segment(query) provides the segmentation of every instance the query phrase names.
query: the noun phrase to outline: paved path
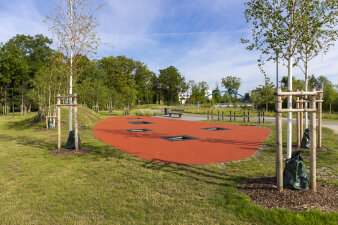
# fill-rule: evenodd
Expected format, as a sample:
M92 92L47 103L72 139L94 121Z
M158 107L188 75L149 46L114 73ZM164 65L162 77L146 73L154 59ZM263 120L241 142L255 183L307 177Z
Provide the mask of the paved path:
M207 120L207 116L205 115L187 114L185 114L180 118L173 116L174 117L165 116L161 116L164 118L168 118L184 120L191 121ZM323 122L323 126L332 129L337 135L338 133L338 122L324 121ZM270 122L274 122L276 118L272 117L265 117L265 121ZM258 118L256 117L250 117L250 121L258 121ZM287 118L283 118L282 120L285 124L287 122ZM238 117L235 119L239 120L243 120L243 117ZM225 121L229 121L229 117L225 117ZM296 123L296 119L294 117L293 119L293 123ZM214 115L213 119L217 119L217 115Z

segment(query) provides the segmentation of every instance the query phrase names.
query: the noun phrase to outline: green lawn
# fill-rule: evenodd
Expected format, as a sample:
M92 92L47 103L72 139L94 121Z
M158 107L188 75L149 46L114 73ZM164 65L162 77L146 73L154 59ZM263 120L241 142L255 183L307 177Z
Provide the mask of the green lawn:
M295 213L288 210L266 210L251 203L246 195L239 195L236 191L241 181L246 177L252 177L264 174L275 174L274 124L260 124L272 130L271 134L264 145L264 150L249 159L238 162L191 166L187 165L172 165L145 161L110 147L94 137L92 130L94 124L110 115L94 113L83 107L79 107L81 139L83 146L94 148L94 152L82 156L61 158L50 156L50 151L56 148L56 130L38 131L36 129L43 126L44 122L34 126L30 126L36 114L32 113L24 117L0 117L0 224L336 224L338 213L325 214L313 210L300 213ZM338 154L337 136L331 130L323 128L323 146L328 148L328 153L318 153L318 168L326 167L324 175L318 174L318 180L338 185L336 174L338 170L336 163ZM63 110L63 143L67 137L67 112ZM306 166L308 164L308 153L303 151Z

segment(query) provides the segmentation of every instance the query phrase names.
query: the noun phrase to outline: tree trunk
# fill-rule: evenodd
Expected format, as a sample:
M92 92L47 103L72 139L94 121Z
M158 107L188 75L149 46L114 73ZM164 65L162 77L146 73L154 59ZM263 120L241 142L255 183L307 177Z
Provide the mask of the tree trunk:
M24 102L23 91L23 87L22 85L21 96L21 108L20 112L21 110L20 115L23 116L24 115L24 111L23 113L24 109Z
M266 114L268 111L268 103L266 103Z
M4 92L4 113L3 111L4 115L7 115L7 90L5 87Z
M305 91L308 91L308 54L306 54L305 63ZM308 127L308 112L306 112L304 113L305 121L305 129L309 128ZM308 107L308 103L306 101L305 103L305 109L309 108ZM307 96L304 98L307 99Z
M293 27L290 27L290 33L291 35L289 40L288 59L288 91L292 92L292 74L293 62L292 58L293 44ZM287 146L286 159L290 159L291 158L292 150L292 113L290 112L288 112L287 127ZM288 99L288 106L287 104L288 109L292 109L292 96L289 96ZM290 19L290 24L292 24L293 20L293 15ZM290 13L292 14L292 13L293 8ZM294 0L293 0L293 4L294 2Z
M73 48L74 44L73 35L73 7L72 0L70 0L70 16L71 22L70 20L71 25L70 30L71 41L70 46L70 86L69 93L70 95L74 94L72 92L73 86L72 82L73 76ZM70 106L69 109L69 131L73 130L72 129L72 106ZM72 98L69 98L69 104L72 104Z

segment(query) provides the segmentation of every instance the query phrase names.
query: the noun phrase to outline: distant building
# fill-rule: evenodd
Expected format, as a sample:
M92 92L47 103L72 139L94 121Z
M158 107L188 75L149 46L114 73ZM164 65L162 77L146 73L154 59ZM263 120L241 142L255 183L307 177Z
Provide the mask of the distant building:
M179 96L179 100L181 104L185 104L186 100L188 100L191 96L191 95L187 93L182 93L184 94L179 94L178 98Z
M212 94L212 90L206 90L205 92L205 96L210 95L210 96L206 97L210 100L212 100L212 95L209 94Z

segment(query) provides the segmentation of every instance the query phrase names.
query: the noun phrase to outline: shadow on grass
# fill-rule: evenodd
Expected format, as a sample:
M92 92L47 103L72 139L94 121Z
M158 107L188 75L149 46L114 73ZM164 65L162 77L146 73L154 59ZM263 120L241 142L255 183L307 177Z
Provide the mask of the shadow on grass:
M43 148L52 149L56 147L56 145L46 141L45 139L32 138L31 136L27 136L19 135L16 136L12 135L13 136L7 135L1 135L0 138L0 142L16 141L18 144L28 146L39 148Z
M45 126L45 120L38 121L38 115L36 114L37 115L30 116L26 118L23 118L18 121L11 121L5 125L9 129L18 130L20 131L24 129L35 128L40 128Z
M203 182L209 184L221 186L235 186L242 181L246 177L240 176L236 176L227 174L223 171L219 171L208 168L202 165L196 165L182 164L158 159L154 159L151 161L144 162L142 166L145 168L158 171L166 172L192 179L199 182Z

